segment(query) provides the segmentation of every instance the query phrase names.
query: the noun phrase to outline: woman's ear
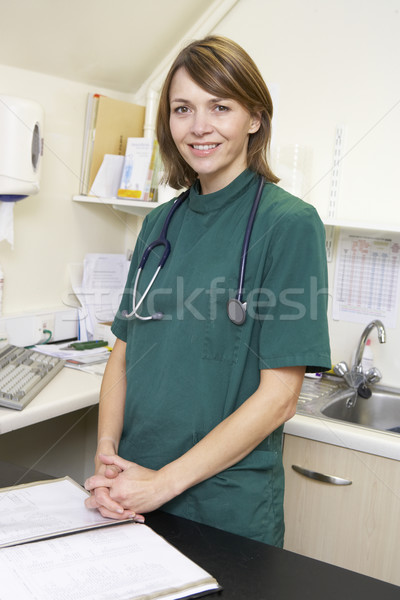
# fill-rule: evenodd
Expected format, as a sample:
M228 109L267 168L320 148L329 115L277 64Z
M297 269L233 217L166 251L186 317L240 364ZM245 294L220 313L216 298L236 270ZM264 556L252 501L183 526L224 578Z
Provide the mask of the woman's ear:
M250 134L256 133L259 129L261 125L261 112L258 112L251 116L251 121L248 134L249 133Z

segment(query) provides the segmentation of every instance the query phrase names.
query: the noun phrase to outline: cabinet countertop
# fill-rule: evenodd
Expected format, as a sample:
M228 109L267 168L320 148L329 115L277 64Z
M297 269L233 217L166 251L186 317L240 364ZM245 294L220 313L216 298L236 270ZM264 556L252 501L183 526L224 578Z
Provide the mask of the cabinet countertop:
M284 433L342 447L388 458L400 461L400 435L396 433L385 432L371 429L353 424L341 422L332 419L296 414L292 419L285 423Z
M101 381L101 376L69 368L65 368L21 411L0 407L0 434L15 430L93 405L98 403ZM285 433L352 449L393 459L400 460L400 435L396 433L382 432L369 429L351 424L343 423L329 419L296 414L291 420L286 423L284 429Z
M87 373L74 369L64 367L22 411L0 407L0 435L15 430L93 405L98 403L101 381L101 375Z

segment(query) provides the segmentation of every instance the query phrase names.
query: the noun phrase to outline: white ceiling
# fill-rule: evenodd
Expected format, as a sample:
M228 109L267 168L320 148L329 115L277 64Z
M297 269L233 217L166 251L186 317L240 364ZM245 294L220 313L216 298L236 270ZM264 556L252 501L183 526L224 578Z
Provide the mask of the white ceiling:
M214 2L214 0L0 0L0 64L27 69L87 83L94 86L134 93L157 66Z

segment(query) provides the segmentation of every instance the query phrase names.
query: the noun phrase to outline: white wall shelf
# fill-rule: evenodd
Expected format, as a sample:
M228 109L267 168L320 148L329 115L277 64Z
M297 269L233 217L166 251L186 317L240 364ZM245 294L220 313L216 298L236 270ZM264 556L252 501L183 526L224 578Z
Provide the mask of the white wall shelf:
M322 220L325 226L340 227L352 229L361 229L374 231L391 232L400 232L400 225L387 223L375 222L377 223L358 221L353 221L342 219L331 218L327 218Z
M93 196L77 195L72 197L75 202L87 203L104 205L108 205L117 210L138 216L143 217L145 216L155 208L161 205L161 203L155 202L148 202L136 200L127 200L116 198L100 198Z
M147 202L136 200L127 200L116 198L99 198L94 196L76 195L72 199L77 202L108 205L117 210L138 216L144 217L154 209L162 204L158 202ZM332 218L327 218L323 220L325 226L365 230L388 232L400 232L400 225L380 222L375 223Z

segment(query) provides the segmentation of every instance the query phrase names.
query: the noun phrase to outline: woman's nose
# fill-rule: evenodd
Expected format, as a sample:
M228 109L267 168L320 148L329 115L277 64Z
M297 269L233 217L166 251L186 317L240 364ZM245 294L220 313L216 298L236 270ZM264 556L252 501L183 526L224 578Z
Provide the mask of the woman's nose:
M195 113L192 123L192 131L196 136L201 136L212 131L213 129L211 122L207 113L202 111L199 111Z

